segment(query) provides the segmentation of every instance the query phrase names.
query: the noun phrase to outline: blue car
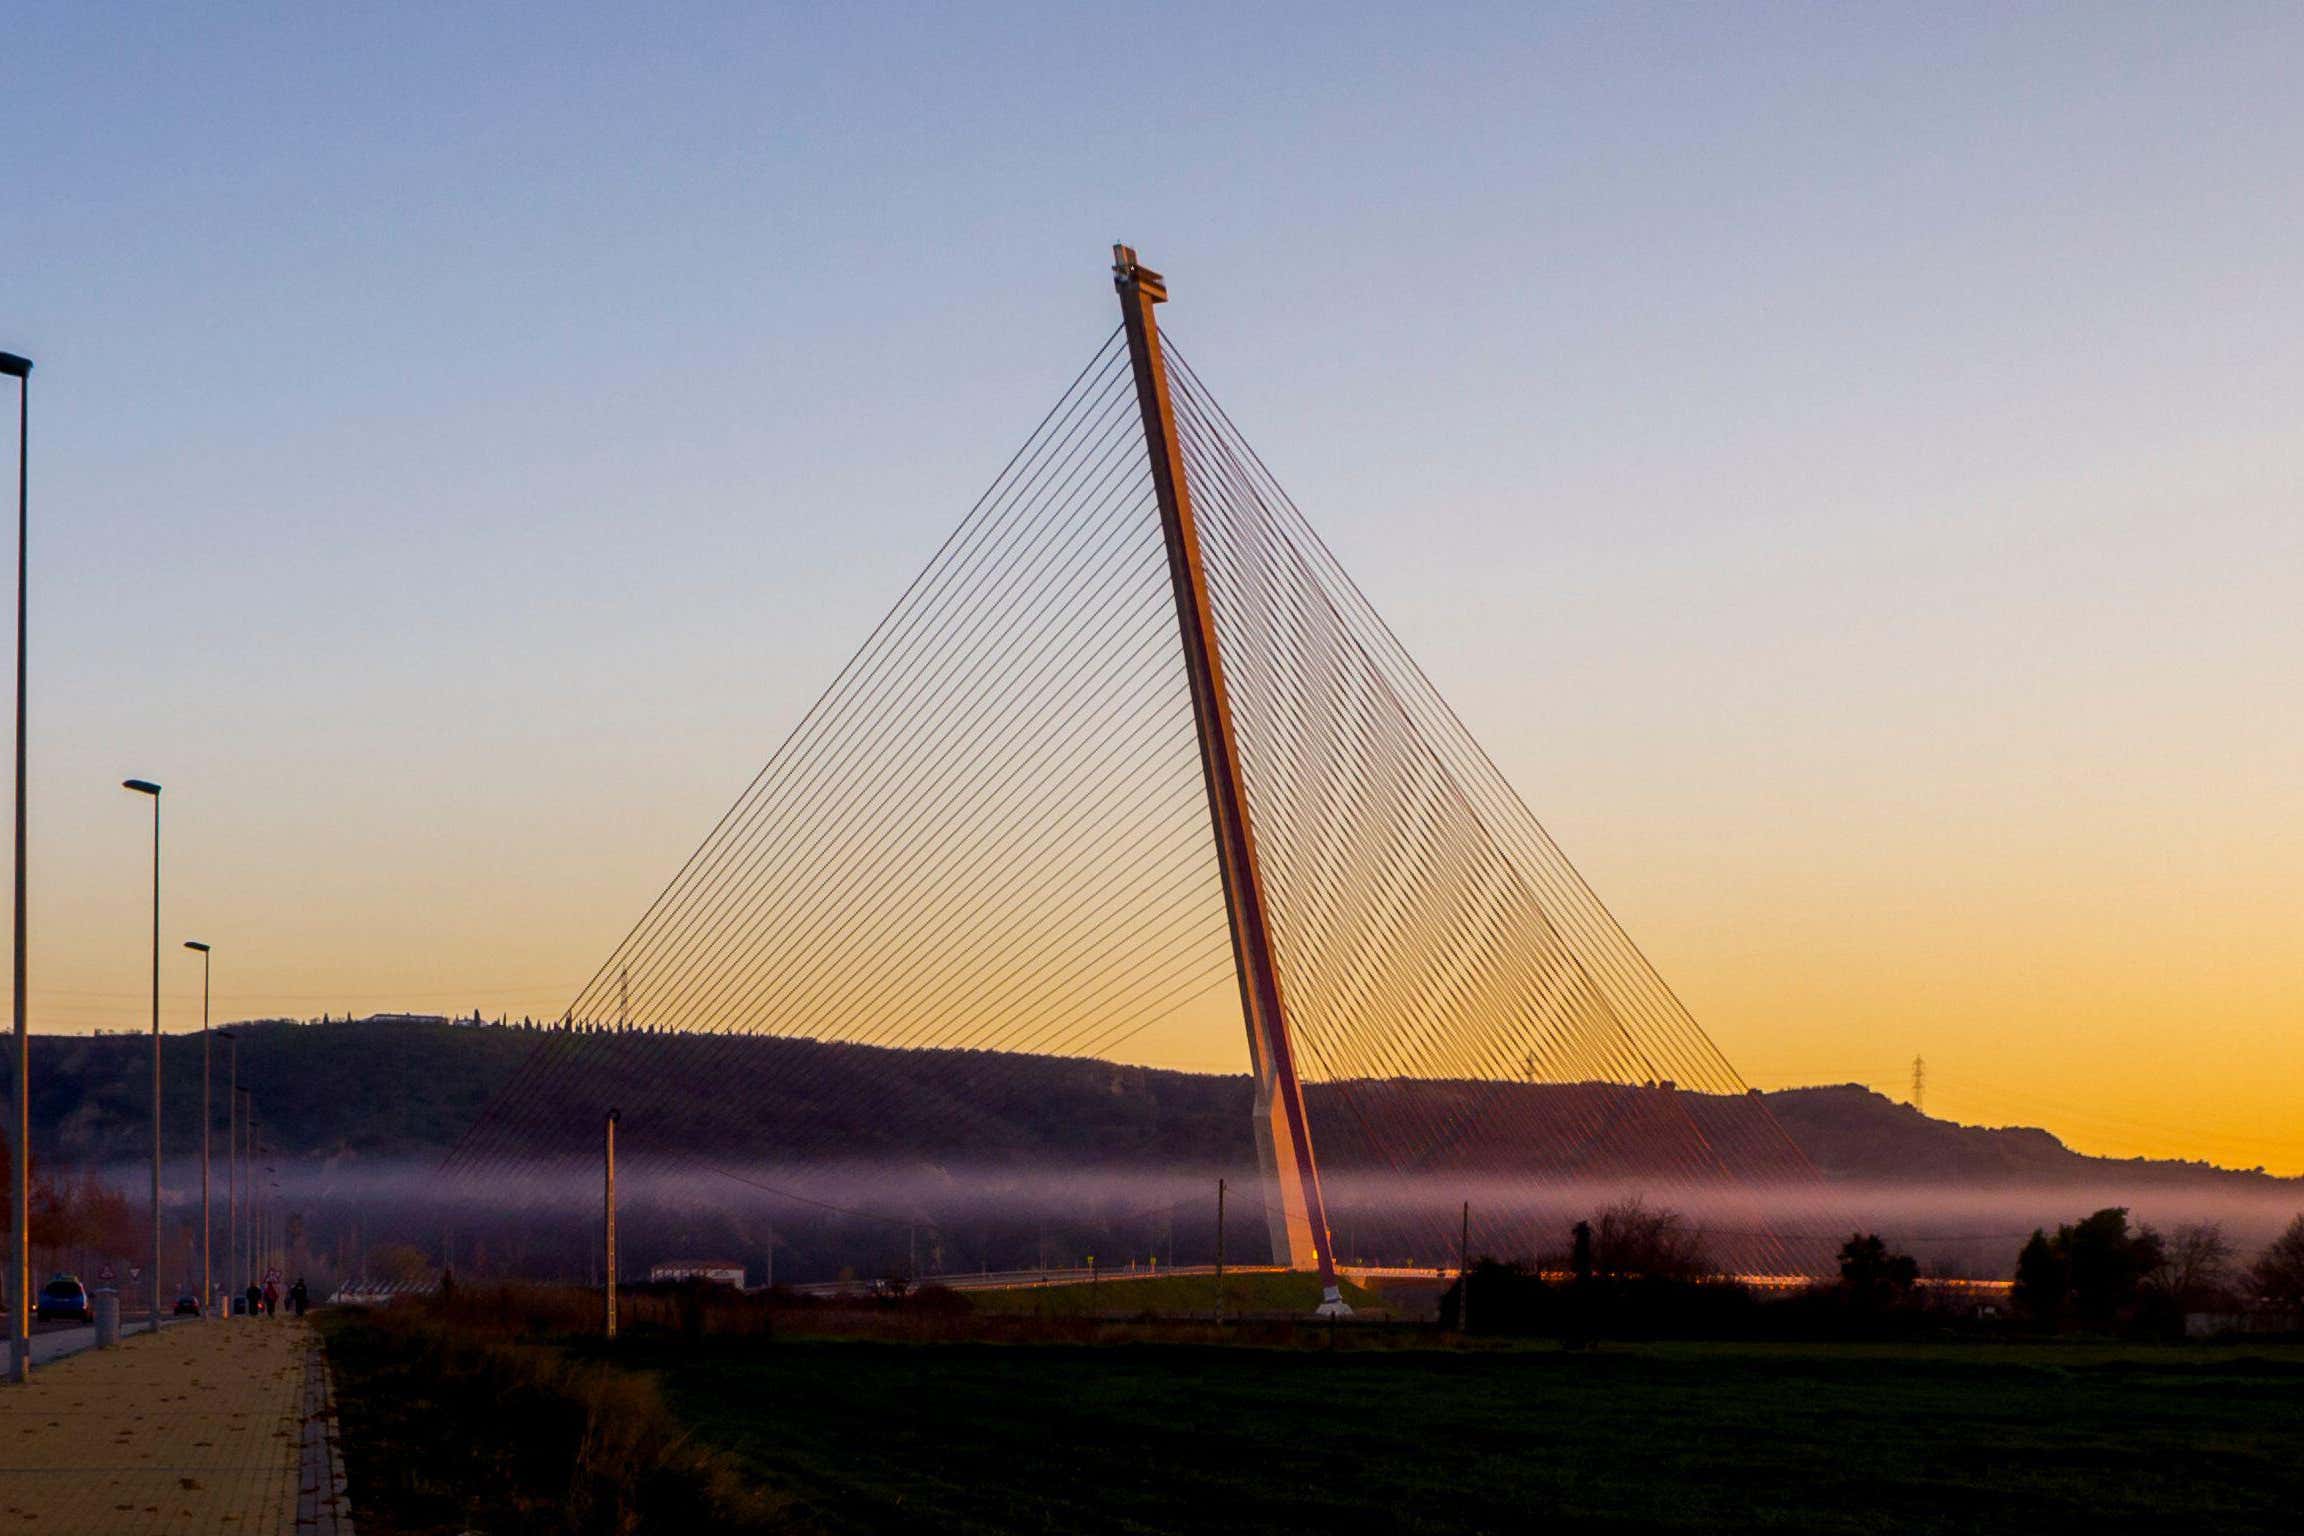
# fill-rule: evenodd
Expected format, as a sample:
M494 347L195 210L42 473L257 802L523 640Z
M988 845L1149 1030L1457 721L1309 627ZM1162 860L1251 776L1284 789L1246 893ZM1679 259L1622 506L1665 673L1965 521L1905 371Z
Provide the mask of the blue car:
M44 1286L37 1299L36 1314L38 1321L65 1319L83 1322L92 1321L89 1296L85 1286L74 1276L58 1275Z

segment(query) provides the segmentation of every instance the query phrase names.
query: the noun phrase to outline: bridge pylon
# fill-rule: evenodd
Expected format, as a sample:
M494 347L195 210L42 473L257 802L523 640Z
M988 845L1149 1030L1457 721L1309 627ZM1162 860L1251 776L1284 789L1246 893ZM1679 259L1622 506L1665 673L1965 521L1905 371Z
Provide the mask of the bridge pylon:
M1350 1312L1340 1295L1329 1230L1278 969L1271 950L1271 930L1219 639L1154 307L1168 298L1164 279L1138 261L1133 248L1115 244L1113 266L1176 603L1182 647L1255 1083L1253 1126L1266 1189L1266 1211L1275 1260L1293 1269L1317 1271L1322 1289L1321 1314Z

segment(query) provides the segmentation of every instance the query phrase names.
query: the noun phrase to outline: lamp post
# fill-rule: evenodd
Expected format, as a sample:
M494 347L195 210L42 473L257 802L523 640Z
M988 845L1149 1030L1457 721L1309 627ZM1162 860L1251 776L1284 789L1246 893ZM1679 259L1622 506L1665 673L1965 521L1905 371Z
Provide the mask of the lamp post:
M124 780L122 788L151 797L153 809L152 919L151 957L152 1079L151 1229L150 1332L159 1332L161 1315L161 1252L162 1066L159 997L160 897L160 785L143 779Z
M226 1043L228 1052L228 1142L227 1159L228 1179L227 1268L234 1268L238 1223L237 1176L238 1112L237 1071L237 1039L230 1029L215 1031L214 1038ZM222 1314L228 1319L232 1314L228 1296Z
M252 1089L244 1089L243 1137L244 1141L244 1168L247 1174L248 1199L244 1225L249 1271L252 1283L261 1279L257 1267L262 1198L257 1165L259 1150L256 1109Z
M254 1107L252 1090L244 1087L239 1090L240 1118L239 1132L241 1167L244 1174L240 1240L241 1250L236 1256L244 1273L253 1276L253 1231L257 1200L252 1149L254 1133Z
M203 963L201 1140L201 1203L202 1217L200 1297L202 1312L205 1316L213 1302L212 1267L212 1224L210 1182L211 1140L212 1130L210 1008L211 946L201 941L185 941L184 948L200 953Z
M29 1207L26 842L26 639L28 507L28 396L31 359L0 351L0 372L19 382L19 480L13 884L13 961L14 1103L9 1118L9 1148L11 1155L12 1254L6 1288L9 1308L10 1380L25 1384L30 1375Z

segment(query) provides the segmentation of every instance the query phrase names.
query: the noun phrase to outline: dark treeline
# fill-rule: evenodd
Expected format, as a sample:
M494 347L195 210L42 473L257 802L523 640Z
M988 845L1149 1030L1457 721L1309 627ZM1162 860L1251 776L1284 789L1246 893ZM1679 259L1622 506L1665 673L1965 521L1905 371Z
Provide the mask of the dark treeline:
M1927 1282L1920 1263L1874 1233L1852 1232L1837 1254L1837 1278L1773 1293L1720 1278L1699 1230L1675 1212L1632 1201L1611 1206L1570 1228L1561 1251L1531 1260L1480 1259L1443 1295L1441 1323L1477 1334L1556 1337L1571 1348L1609 1338L2078 1336L2150 1339L2295 1332L2304 1328L2304 1213L2253 1255L2244 1254L2215 1223L2197 1223L2164 1234L2114 1206L2033 1234L2016 1256L2011 1290Z
M251 1090L265 1145L298 1158L344 1157L435 1158L466 1130L537 1044L540 1035L519 1029L375 1019L324 1023L278 1020L233 1023L239 1086ZM149 1152L150 1042L139 1032L92 1036L31 1036L31 1134L36 1159L75 1165L126 1161ZM169 1157L197 1156L200 1145L202 1039L196 1032L163 1036L163 1139ZM213 1041L211 1090L215 1146L221 1156L225 1133L229 1048Z

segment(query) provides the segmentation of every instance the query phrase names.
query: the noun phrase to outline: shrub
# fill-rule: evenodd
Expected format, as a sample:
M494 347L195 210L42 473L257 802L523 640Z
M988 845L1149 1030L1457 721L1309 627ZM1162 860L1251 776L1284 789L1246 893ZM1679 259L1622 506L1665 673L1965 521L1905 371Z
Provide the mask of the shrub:
M380 1511L387 1528L439 1519L519 1536L627 1536L706 1530L745 1533L787 1529L782 1501L749 1490L728 1461L691 1443L650 1378L515 1337L518 1328L536 1317L543 1298L525 1295L523 1308L487 1307L470 1294L447 1306L405 1302L375 1312L327 1315L326 1335L347 1431L348 1474L364 1523Z

